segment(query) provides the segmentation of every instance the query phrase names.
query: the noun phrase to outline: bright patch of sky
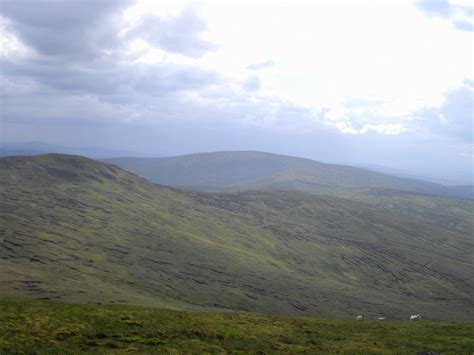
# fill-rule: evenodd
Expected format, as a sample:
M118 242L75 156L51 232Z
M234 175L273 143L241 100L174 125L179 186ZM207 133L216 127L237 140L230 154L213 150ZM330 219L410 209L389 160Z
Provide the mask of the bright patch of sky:
M166 60L182 63L192 62L196 65L217 71L234 83L244 82L253 75L259 79L259 90L254 95L272 96L319 111L325 108L327 121L332 122L344 133L364 133L373 130L381 134L397 134L413 129L405 122L415 119L414 112L429 107L438 107L443 104L446 92L459 87L466 78L472 78L472 33L459 30L451 24L451 18L427 15L414 2L404 1L327 2L316 1L299 3L240 2L203 3L192 7L206 23L207 29L202 37L216 45L216 49L198 58L190 58L176 54L171 56L152 48L144 60ZM153 13L159 16L177 16L189 5L185 3L159 4L143 1L127 12L127 19L138 21L140 17ZM257 74L249 66L267 62L273 65L259 69ZM452 6L469 6L467 2L452 2ZM352 122L356 125L368 126L357 129L351 127Z

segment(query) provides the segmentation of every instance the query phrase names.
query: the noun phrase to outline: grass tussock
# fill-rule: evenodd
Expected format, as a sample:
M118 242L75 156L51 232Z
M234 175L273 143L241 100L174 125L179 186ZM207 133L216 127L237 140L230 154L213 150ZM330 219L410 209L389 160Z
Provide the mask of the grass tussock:
M211 313L179 311L163 309L123 306L98 306L76 305L42 301L11 300L3 299L0 303L0 350L1 354L16 353L69 353L82 352L105 353L111 352L182 353L251 353L260 354L334 352L361 353L407 353L422 352L469 353L474 350L474 323L436 322L383 322L367 321L363 322L294 317L267 316L231 313Z

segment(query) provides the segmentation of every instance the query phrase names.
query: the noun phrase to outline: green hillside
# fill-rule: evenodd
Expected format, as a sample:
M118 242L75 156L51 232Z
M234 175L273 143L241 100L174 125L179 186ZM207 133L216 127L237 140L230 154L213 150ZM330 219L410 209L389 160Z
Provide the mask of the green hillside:
M397 177L359 168L341 165L327 164L307 159L260 152L236 151L238 152L225 152L203 153L167 158L121 158L107 159L106 162L112 163L157 183L170 186L186 187L198 190L209 191L266 189L281 190L296 190L313 192L335 187L356 188L363 187L393 189L436 195L469 198L474 198L473 186L459 186L449 187L420 180Z
M427 223L441 224L448 228L460 231L470 235L474 235L474 224L472 220L473 210L474 206L472 200L422 194L397 190L370 188L335 188L318 191L319 194L328 195L358 201L375 206L380 211L385 210L398 213L411 218L423 219Z
M363 353L392 354L425 352L449 354L471 353L474 348L474 323L434 322L379 322L369 321L365 322L329 320L311 318L252 315L239 313L211 313L178 311L163 309L122 306L98 306L70 305L53 302L46 302L0 299L0 353L50 354L55 353L65 354L90 353L125 353L129 352L152 353L188 354L192 353L227 354L231 353L270 354L303 353Z
M404 319L412 313L421 313L425 319L474 320L473 237L463 228L454 228L441 219L428 222L426 217L403 213L364 202L333 196L322 196L296 191L251 191L236 193L204 193L178 190L159 186L114 166L81 157L51 154L33 157L9 157L0 159L0 296L59 300L90 303L124 303L206 310L233 310L294 315L313 315L348 319L362 313L370 317L386 316L392 319ZM473 202L465 200L446 214L465 227L473 218Z

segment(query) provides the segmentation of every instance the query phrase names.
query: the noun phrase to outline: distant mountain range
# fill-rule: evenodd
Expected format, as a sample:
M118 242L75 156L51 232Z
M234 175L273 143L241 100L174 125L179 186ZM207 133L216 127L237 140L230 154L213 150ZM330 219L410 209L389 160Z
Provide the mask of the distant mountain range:
M302 158L259 152L235 151L237 152L226 152L204 153L166 158L115 158L103 160L160 184L187 188L205 191L221 191L268 190L294 190L312 192L336 188L380 188L443 196L474 199L474 189L472 185L462 186L448 186L411 178L406 178L385 174L371 170L342 165L328 164Z
M182 186L215 186L222 188L302 187L311 191L278 191L274 189L219 193L184 190L157 185L113 165L81 157L55 154L27 157L0 158L0 297L25 297L89 303L125 303L182 308L243 311L350 318L360 313L372 318L383 316L399 319L413 313L422 313L425 319L474 320L474 245L472 225L474 201L393 190L401 180L359 169L323 164L306 160L260 153L220 153L150 161L168 167L168 175L152 170L168 183L175 177ZM374 188L357 188L364 180L380 187ZM407 186L427 186L420 182L408 181ZM390 190L379 186L392 182ZM332 188L339 185L351 187Z
M306 159L259 152L246 152L240 151L232 152L201 153L168 158L163 158L158 154L118 150L99 147L67 147L38 142L25 142L21 143L0 144L0 156L31 156L52 153L80 155L95 159L113 162L112 158L117 159L115 163L141 175L145 173L147 177L158 183L164 183L171 186L177 184L172 171L161 171L157 173L155 169L162 169L165 165L165 169L176 170L184 170L182 164L186 165L188 160L195 158L199 159L203 156L212 154L208 157L212 160L218 156L224 154L230 155L232 153L236 155L248 154L251 160L250 155L255 154L267 155L278 157L291 158L309 161L311 159ZM373 164L358 164L354 165L349 163L345 165L328 164L318 163L325 165L352 167L372 171L391 176L434 183L435 185L453 186L450 192L442 187L437 189L432 188L414 189L410 188L406 191L419 191L423 193L433 193L441 195L468 198L472 198L474 191L472 185L461 185L452 181L428 176L422 176L402 170ZM198 185L194 186L185 185L190 188L217 191L221 189L220 183L211 180L209 186ZM215 162L209 165L211 174L220 175L218 164L222 166L222 162ZM169 159L166 164L149 161L140 161L141 158L158 158ZM469 177L464 176L459 178L459 181L471 181ZM193 165L199 169L201 164L206 162L197 162ZM290 187L305 190L304 187L292 186ZM237 165L242 162L240 157L236 161ZM270 169L267 173L271 175L275 172ZM225 186L224 190L230 190L231 186ZM295 167L290 165L286 167L291 170ZM301 171L295 171L295 175L301 174ZM125 156L130 161L122 161ZM234 158L229 156L229 163ZM235 171L239 166L231 168ZM367 186L362 183L357 186ZM267 188L274 188L271 186L263 186ZM310 189L314 190L315 186L311 186ZM176 186L185 186L178 183ZM189 169L195 169L191 165ZM287 164L282 161L283 165ZM282 177L274 177L280 179ZM373 186L371 182L369 186Z
M374 171L386 174L404 178L408 178L427 181L443 185L449 186L462 185L467 185L455 181L472 181L472 177L470 178L462 174L456 179L439 178L433 176L425 175L418 173L419 174L405 170L399 169L373 164L346 164L360 168Z

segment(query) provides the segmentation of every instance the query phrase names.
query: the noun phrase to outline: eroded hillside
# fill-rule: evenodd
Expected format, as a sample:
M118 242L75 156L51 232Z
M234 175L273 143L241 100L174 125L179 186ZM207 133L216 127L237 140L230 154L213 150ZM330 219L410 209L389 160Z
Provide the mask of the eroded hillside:
M37 157L12 157L0 159L0 295L94 303L125 303L186 308L233 310L348 318L360 313L405 318L408 313L419 312L433 319L474 319L473 239L471 234L448 225L378 207L369 203L329 196L318 196L302 192L257 191L225 194L182 191L160 186L111 165L80 157L51 154ZM458 217L465 224L472 216L472 205L468 203Z

